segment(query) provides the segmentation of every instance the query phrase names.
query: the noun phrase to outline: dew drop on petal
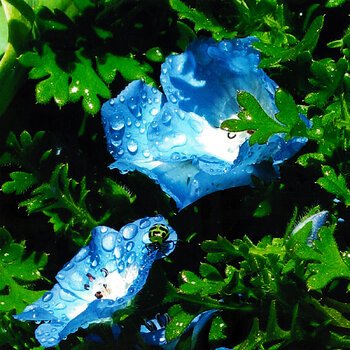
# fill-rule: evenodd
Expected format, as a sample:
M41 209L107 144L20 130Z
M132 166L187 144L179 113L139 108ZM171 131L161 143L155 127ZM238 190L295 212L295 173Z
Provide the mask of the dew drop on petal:
M122 104L125 100L124 96L121 95L119 99Z
M128 266L132 264L135 260L136 259L136 255L135 252L131 252L128 257L127 260L127 264Z
M115 245L116 237L113 233L110 233L105 236L102 241L102 246L106 251L110 251L114 249Z
M134 243L131 241L126 244L126 249L128 252L132 250L134 246Z
M141 229L142 229L146 228L150 226L150 220L149 220L146 218L145 218L141 220L139 225Z
M114 105L115 104L115 100L114 99L110 99L109 101L110 105Z
M114 250L114 254L117 259L118 259L122 258L124 251L124 250L123 246L117 246Z
M136 153L138 148L137 142L134 140L132 139L128 141L127 146L129 152L132 153Z
M177 101L176 95L175 97L172 93L169 97L170 102L174 103L178 102Z
M121 145L122 141L121 140L113 139L111 142L111 144L115 147L119 147Z
M146 158L148 158L150 155L150 151L148 150L144 150L143 152L143 156Z
M159 110L156 108L152 108L150 111L150 113L154 116L158 114Z
M138 229L136 225L134 224L129 224L125 226L121 232L122 233L124 238L127 240L131 239L135 237L138 231Z
M158 91L155 87L152 87L152 91L155 95Z
M167 68L165 67L162 68L162 73L165 74L167 73Z
M119 272L123 271L125 266L124 265L124 261L120 261L118 264L118 268Z
M172 115L166 112L162 115L162 121L164 124L168 123L171 119L172 117L170 116Z
M43 301L46 302L50 301L52 299L53 295L53 293L49 292L48 292L44 294L42 298Z
M100 231L103 233L107 232L107 227L105 226L101 226Z
M171 160L172 160L176 161L180 159L180 154L178 152L174 152L171 154L171 158L170 156Z
M79 262L86 258L89 252L89 249L86 247L84 247L76 254L75 259L76 262Z

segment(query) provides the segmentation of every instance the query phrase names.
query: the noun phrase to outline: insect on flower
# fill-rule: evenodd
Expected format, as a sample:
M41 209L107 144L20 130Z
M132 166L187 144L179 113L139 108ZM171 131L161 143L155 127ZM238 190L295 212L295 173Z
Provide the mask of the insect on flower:
M45 293L43 297L27 307L21 314L13 316L17 319L24 321L31 320L39 322L44 321L35 331L35 336L42 346L51 347L56 345L70 334L76 332L79 327L86 328L92 323L101 322L109 319L116 310L126 307L128 303L143 287L146 281L153 262L170 254L175 248L177 240L176 232L169 226L163 216L142 218L126 225L118 231L105 226L98 226L92 232L92 239L89 245L83 248L56 275L57 282L49 292ZM151 245L155 249L150 249Z

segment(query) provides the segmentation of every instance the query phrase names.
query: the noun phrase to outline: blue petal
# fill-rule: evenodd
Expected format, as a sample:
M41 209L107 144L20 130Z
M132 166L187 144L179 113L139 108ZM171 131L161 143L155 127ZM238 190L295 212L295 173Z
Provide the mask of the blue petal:
M132 162L136 161L147 162L152 161L152 157L149 152L147 137L147 129L153 119L159 112L164 102L164 95L156 89L149 86L139 80L131 82L118 97L110 100L103 104L101 111L103 124L107 140L107 146L109 151L120 164L128 164L124 171L133 170L130 166L132 166Z
M175 247L177 239L176 232L168 226L163 216L147 217L126 225L118 231L104 226L98 226L92 232L92 239L89 246L82 248L69 263L64 266L58 273L56 277L58 283L40 299L27 307L22 313L13 317L20 320L50 321L39 326L36 331L36 338L45 347L57 345L60 341L81 327L86 328L90 323L100 322L110 317L117 310L126 306L129 300L135 296L144 286L151 267L154 261L171 253ZM156 224L162 224L167 226L169 230L169 238L163 243L161 248L156 247L149 249L152 244L149 237L149 229ZM98 298L96 294L102 293Z
M307 224L312 221L312 224L311 231L307 240L307 245L311 246L313 241L317 239L318 237L318 231L319 231L321 227L325 225L328 214L328 211L322 211L320 212L315 214L301 221L293 230L291 234L293 235L294 234L300 230Z
M184 53L174 56L169 56L162 66L161 81L167 99L181 109L188 112L193 112L205 118L212 126L219 127L221 122L238 114L239 110L236 98L237 91L243 90L251 93L259 102L265 111L273 118L277 110L274 100L275 91L277 86L258 66L260 59L259 52L250 45L257 40L254 36L241 39L225 40L217 43L212 39L193 40Z

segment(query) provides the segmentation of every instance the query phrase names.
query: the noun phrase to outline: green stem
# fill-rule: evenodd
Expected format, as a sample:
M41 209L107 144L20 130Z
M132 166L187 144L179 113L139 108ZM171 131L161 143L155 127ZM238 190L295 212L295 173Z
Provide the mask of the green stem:
M8 43L4 54L0 62L0 113L0 117L3 114L15 95L24 77L25 70L18 63L17 59L24 50L28 43L34 19L34 14L31 8L22 0L0 0L4 10L8 25Z

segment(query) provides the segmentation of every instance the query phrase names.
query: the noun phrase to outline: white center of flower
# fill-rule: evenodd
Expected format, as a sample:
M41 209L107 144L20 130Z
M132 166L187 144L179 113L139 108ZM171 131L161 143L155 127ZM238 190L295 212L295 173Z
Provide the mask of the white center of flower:
M205 151L208 155L211 155L219 159L232 163L237 158L241 145L251 136L246 131L238 132L228 132L218 128L215 128L208 124L198 136L196 136L196 140L201 144L202 144Z

